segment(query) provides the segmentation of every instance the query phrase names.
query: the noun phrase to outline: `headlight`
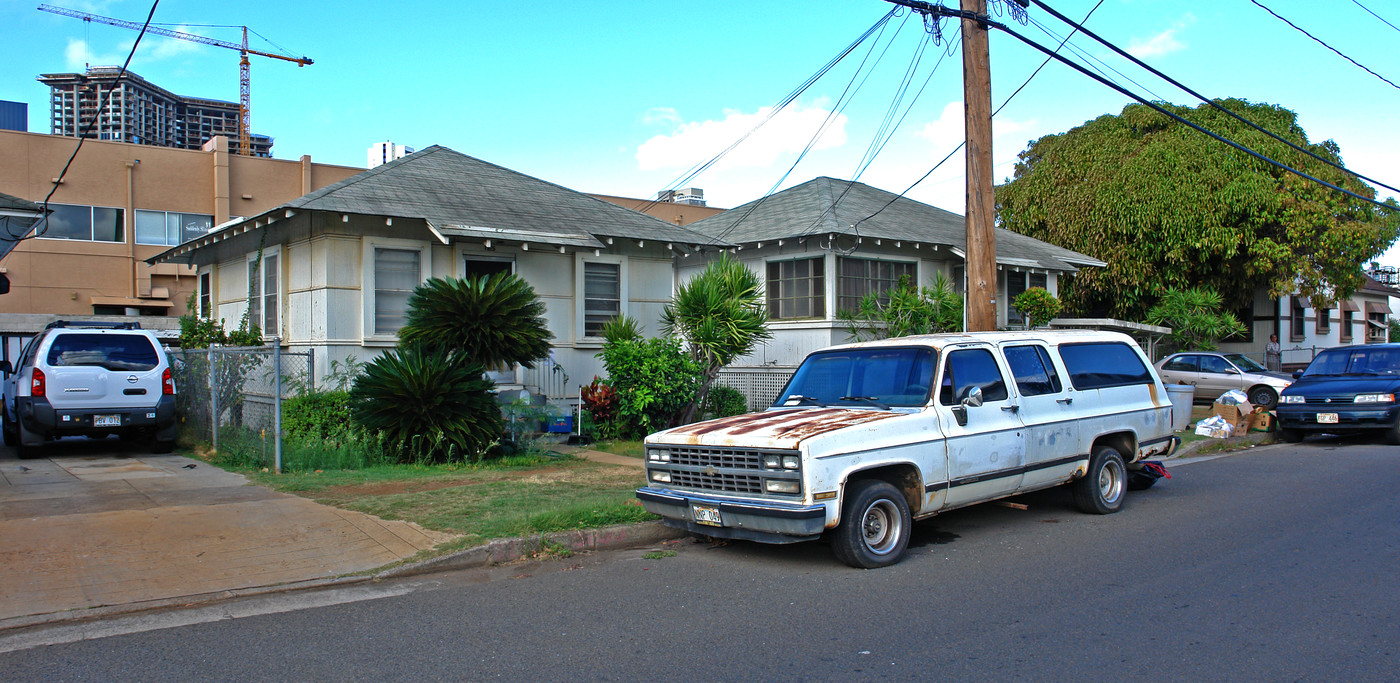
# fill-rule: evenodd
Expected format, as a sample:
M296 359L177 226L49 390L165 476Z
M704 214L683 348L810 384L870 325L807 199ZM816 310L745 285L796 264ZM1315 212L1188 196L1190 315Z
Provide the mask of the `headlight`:
M1305 397L1298 395L1287 395L1280 397L1280 402L1284 404L1300 404L1305 403Z
M670 454L668 450L662 449L648 449L648 459L653 462L670 462Z
M1395 400L1395 395L1392 393L1386 393L1384 394L1367 394L1357 395L1354 400L1355 403L1393 403Z
M777 454L763 454L763 467L770 469L780 469L782 466L782 457Z
M799 457L795 455L787 455L782 457L782 465L784 469L795 470L799 468Z
M791 494L795 494L800 493L800 482L795 480L786 480L770 479L765 481L765 490L770 493Z
M661 471L655 471L655 470L650 473L650 479L653 481L663 483L671 483L671 476L669 472Z

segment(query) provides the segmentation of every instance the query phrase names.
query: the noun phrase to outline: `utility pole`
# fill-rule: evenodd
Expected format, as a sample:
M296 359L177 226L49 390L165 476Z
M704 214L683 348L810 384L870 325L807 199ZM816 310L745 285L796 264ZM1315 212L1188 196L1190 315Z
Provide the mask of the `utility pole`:
M942 6L916 0L886 0L926 15L958 17L962 23L962 54L963 58L966 148L966 206L965 215L966 237L965 263L966 285L965 307L968 332L996 330L996 301L997 285L994 224L995 212L992 169L991 101L988 26L978 19L986 17L986 0L960 0L960 12Z

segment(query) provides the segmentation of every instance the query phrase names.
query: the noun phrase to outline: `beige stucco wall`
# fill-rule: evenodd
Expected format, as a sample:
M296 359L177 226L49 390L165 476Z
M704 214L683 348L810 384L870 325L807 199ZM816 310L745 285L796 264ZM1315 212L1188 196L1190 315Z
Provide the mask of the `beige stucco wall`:
M169 299L152 299L150 303L170 302L169 315L183 315L187 298L195 287L194 269L179 264L146 265L143 260L166 250L165 246L135 244L135 209L146 209L212 215L216 225L232 216L254 215L355 174L364 169L311 163L308 157L295 161L228 155L225 142L219 137L211 150L186 150L87 140L50 202L123 208L125 244L47 239L24 240L0 264L11 281L11 293L0 296L0 313L93 314L93 297L134 298L150 296L153 287L169 289ZM0 131L0 192L41 203L78 142L74 139L35 133Z

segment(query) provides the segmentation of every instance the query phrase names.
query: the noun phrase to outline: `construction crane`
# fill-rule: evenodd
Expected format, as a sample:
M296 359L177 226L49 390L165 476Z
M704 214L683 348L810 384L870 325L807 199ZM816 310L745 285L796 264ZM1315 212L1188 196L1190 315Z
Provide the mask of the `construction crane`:
M249 55L257 55L296 63L299 67L315 63L308 57L295 57L250 49L248 45L248 28L242 25L242 44L235 43L170 29L148 26L145 32L177 39L236 50L240 53L239 153L251 156L250 109L250 68ZM40 4L39 10L61 15L138 31L142 30L143 24L45 4Z

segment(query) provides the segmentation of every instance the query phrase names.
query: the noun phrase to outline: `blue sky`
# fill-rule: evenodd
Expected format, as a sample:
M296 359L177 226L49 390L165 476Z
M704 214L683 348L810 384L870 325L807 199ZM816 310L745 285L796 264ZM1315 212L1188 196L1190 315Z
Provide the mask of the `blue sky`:
M206 2L163 0L155 22L233 42L239 31L196 24L246 24L276 45L253 38L253 48L310 56L316 63L309 67L252 57L252 130L276 137L274 156L363 167L367 146L386 139L417 148L438 144L582 191L649 198L752 128L762 115L892 8L882 0L732 1L665 3L619 0L542 4L495 2ZM1292 108L1312 140L1335 139L1349 168L1400 187L1400 90L1347 62L1246 0L1188 4L1155 0L1105 0L1085 25L1173 77L1210 97L1238 97ZM821 176L854 177L920 44L923 28L917 17L892 19L868 59L855 94L834 114L870 43L856 50L780 115L693 182L715 206L730 207L760 196L778 183L820 127L826 130L779 188ZM36 1L0 0L1 98L29 103L31 131L48 132L47 90L34 76L121 62L137 33L38 11ZM953 24L944 24L944 44L925 50L900 113L927 77L927 85L860 180L898 193L925 173L961 141L961 59L956 52L931 68L956 35ZM1032 140L1123 109L1126 98L1060 64L1051 63L1003 110L994 123L994 171L999 182L1010 175L1016 155ZM1315 1L1259 0L1385 78L1400 84L1400 33L1351 0ZM237 52L147 35L130 68L173 93L234 101L238 98ZM1044 59L1008 36L992 33L993 105L999 105ZM1196 101L1080 36L1070 42L1145 86L1108 73L1134 91L1193 107ZM960 152L909 195L957 213L963 210L963 161ZM53 0L52 4L139 22L150 8L148 0ZM1033 6L1030 16L1043 27L1011 25L1041 43L1056 45L1066 26ZM1361 4L1400 27L1400 5L1392 0L1361 0ZM1077 20L1098 0L1057 0L1051 6ZM1400 249L1392 249L1381 261L1400 267Z

